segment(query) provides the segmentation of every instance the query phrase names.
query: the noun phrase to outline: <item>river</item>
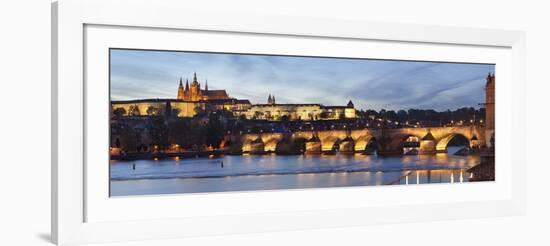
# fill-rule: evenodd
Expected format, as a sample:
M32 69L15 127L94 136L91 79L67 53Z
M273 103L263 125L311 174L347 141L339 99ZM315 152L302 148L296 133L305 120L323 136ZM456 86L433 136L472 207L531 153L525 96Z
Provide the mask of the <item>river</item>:
M390 157L381 157L360 154L350 155L261 155L223 156L208 158L198 158L182 159L174 158L155 160L118 161L112 160L110 164L110 196L147 195L185 193L287 189L318 188L336 187L440 183L457 183L468 182L470 175L466 170L478 164L480 158L476 156L458 156L444 153L433 155L413 155ZM454 153L459 147L449 147L449 153Z

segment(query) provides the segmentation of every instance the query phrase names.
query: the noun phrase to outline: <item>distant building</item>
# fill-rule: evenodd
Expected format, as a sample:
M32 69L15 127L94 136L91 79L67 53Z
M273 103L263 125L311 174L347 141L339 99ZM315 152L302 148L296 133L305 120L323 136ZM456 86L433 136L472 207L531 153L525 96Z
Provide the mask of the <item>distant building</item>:
M280 121L285 119L290 121L299 120L311 121L322 120L353 119L356 118L356 111L353 104L350 100L346 106L325 106L321 104L277 104L276 101L275 96L270 94L268 97L267 104L257 104L250 106L252 107L242 114L248 119Z
M207 81L205 81L205 87L202 89L195 72L190 86L187 80L184 87L181 77L180 79L176 99L144 99L120 101L111 101L111 115L136 116L152 116L159 115L183 117L192 117L201 111L218 110L225 110L230 112L236 117L244 117L248 119L280 121L283 120L303 120L307 121L324 120L352 119L356 118L356 111L351 99L346 106L325 106L321 104L277 104L274 95L269 94L266 104L258 104L252 105L248 99L238 99L229 97L225 90L209 90Z

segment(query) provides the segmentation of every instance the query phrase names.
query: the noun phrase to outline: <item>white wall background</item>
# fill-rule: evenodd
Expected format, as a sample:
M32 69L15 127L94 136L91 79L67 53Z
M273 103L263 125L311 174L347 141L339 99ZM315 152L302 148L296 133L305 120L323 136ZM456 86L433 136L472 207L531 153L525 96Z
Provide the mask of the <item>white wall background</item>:
M189 1L189 10L182 11L182 15L197 8L276 14L433 24L526 30L527 35L528 127L528 167L527 216L378 226L366 227L240 235L205 238L126 243L113 245L279 245L285 244L328 245L362 244L417 245L515 245L526 244L549 245L548 224L550 220L550 184L550 163L547 150L550 140L548 132L540 131L549 124L547 95L550 88L548 79L550 32L548 8L543 1L491 1L469 0L443 1L437 0L363 1L359 0L307 1L288 0L250 1L239 0L217 1ZM2 2L0 9L0 167L0 245L49 245L50 215L50 0L13 0Z

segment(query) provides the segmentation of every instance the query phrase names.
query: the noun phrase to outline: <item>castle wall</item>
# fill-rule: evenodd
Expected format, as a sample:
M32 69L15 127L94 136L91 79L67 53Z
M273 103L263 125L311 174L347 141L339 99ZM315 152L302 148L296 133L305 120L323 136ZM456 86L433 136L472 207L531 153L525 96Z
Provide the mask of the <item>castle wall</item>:
M118 108L123 108L126 112L126 116L130 116L135 115L132 113L137 113L136 116L145 116L149 115L147 111L151 107L155 109L154 114L159 115L166 115L166 101L145 101L143 102L115 103L111 104L111 110L114 111ZM171 101L170 105L172 109L178 109L178 117L192 117L196 115L195 108L198 107L204 109L205 107L204 103L190 102L185 102ZM137 111L133 109L137 107Z

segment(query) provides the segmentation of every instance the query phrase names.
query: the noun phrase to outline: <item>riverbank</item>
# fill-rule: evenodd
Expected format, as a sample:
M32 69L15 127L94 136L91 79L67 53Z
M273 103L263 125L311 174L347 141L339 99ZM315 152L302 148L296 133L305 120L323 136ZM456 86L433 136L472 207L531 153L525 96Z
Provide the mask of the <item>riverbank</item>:
M124 153L117 155L110 155L111 160L122 160L126 161L137 160L151 160L155 159L176 158L188 158L209 157L213 157L217 156L230 154L229 150L214 150L210 151L196 151L174 152L144 152Z
M482 154L480 156L480 164L477 165L467 170L468 172L472 173L472 178L469 180L473 182L478 181L494 181L495 179L495 162L494 155Z
M358 154L369 156L388 157L398 157L410 155L410 156L419 155L424 156L435 155L435 153L432 154L415 152L414 151L404 154L401 152L379 152L371 150L355 152L357 151L336 151L332 150L316 152L292 152L270 151L265 151L259 152L255 151L243 152L235 152L228 149L220 149L218 150L192 151L184 151L176 152L178 151L155 152L121 152L118 154L111 154L111 160L133 161L136 160L150 160L172 158L178 158L182 159L186 158L215 157L226 155L242 156L245 155L259 155L296 156L307 155L312 156L325 155L329 156L340 155L352 156ZM463 156L479 156L478 152L472 152L467 155L460 155Z

